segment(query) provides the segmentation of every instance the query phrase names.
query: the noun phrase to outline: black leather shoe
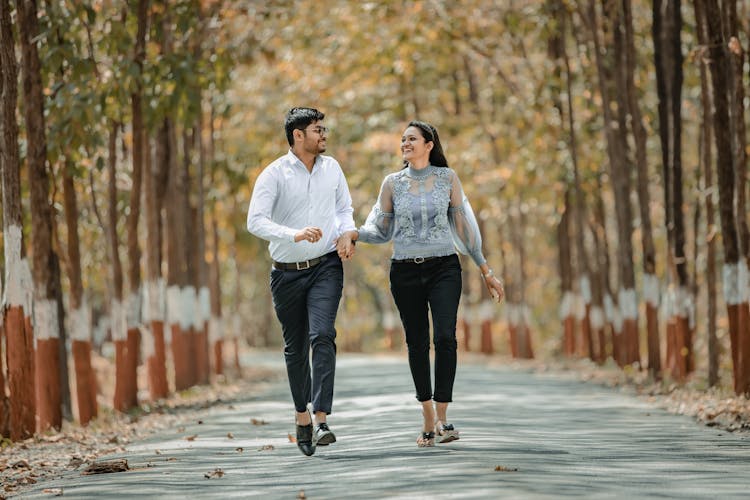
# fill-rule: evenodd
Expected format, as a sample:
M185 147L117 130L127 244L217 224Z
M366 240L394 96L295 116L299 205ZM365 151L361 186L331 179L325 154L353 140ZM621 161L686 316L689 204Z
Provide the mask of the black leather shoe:
M296 425L296 433L297 445L298 447L304 455L309 456L313 455L315 451L315 446L312 439L313 435L313 427L312 423L307 425Z
M314 434L314 441L317 445L321 446L325 446L336 442L336 438L333 432L328 427L327 423L324 422L316 426Z

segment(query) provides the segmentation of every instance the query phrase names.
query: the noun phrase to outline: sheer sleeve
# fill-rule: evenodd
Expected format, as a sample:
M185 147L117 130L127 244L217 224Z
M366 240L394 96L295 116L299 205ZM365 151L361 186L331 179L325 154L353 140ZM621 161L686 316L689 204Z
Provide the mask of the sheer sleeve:
M363 242L376 244L385 243L391 240L393 236L394 226L393 195L392 184L387 176L382 183L380 192L376 203L373 207L364 224L358 230L359 233L358 240Z
M481 236L477 222L469 201L464 193L459 179L455 172L452 172L451 187L451 198L448 212L451 231L454 243L460 253L469 255L479 267L486 262L482 252L482 241Z

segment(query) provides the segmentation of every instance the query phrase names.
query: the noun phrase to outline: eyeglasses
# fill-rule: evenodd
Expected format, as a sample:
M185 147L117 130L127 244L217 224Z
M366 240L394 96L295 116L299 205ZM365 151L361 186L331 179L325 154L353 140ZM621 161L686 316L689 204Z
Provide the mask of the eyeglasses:
M304 131L308 131L308 130L316 133L319 135L323 135L328 133L329 132L329 128L322 126L316 126L316 127L309 129L301 129Z

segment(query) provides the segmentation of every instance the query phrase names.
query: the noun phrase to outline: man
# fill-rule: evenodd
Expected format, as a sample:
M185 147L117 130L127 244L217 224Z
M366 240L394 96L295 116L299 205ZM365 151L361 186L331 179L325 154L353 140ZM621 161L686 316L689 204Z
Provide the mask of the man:
M290 151L267 166L256 180L248 212L247 228L253 234L270 242L269 249L273 264L271 272L271 289L275 311L282 326L286 367L296 414L296 429L297 445L305 456L313 456L316 446L329 445L337 440L325 421L332 408L336 352L334 323L343 288L343 266L336 249L336 239L343 233L355 229L351 197L345 177L338 162L333 157L321 155L326 151L327 128L322 125L324 114L314 108L292 108L286 116L285 129ZM311 401L315 426L307 407ZM312 374L310 366L310 348L312 348Z

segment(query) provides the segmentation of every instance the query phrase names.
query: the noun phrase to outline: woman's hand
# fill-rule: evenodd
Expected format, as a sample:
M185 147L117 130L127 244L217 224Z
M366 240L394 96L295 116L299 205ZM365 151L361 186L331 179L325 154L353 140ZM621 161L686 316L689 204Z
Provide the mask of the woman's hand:
M356 241L357 231L348 231L339 236L335 241L336 249L340 258L344 261L350 260L354 256L355 250L355 246L354 241Z
M493 271L490 268L487 273L483 273L483 278L486 286L490 294L497 303L501 303L505 296L504 286L501 280L495 276Z

